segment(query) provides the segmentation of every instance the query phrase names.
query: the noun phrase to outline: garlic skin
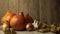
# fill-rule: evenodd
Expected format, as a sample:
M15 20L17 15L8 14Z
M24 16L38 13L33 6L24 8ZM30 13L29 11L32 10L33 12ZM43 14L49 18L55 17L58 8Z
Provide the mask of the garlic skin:
M57 31L60 31L60 27L57 27Z
M33 23L31 24L33 25L35 29L37 29L39 25L39 21L35 19Z
M52 32L56 32L57 30L57 28L53 23L50 27L50 31Z
M2 26L2 30L4 31L9 30L9 25L6 23L5 22Z

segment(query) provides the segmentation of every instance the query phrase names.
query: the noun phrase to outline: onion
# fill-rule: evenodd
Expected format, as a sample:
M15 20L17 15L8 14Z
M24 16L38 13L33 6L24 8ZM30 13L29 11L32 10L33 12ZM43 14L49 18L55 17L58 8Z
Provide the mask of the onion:
M34 30L34 28L32 24L33 23L28 23L26 26L26 30L30 31Z
M10 20L15 14L10 11L9 11L2 17L1 22L2 24L6 22L8 23L10 22ZM7 21L8 21L9 22L7 22Z
M32 18L28 13L25 17L26 23L33 23L33 19Z

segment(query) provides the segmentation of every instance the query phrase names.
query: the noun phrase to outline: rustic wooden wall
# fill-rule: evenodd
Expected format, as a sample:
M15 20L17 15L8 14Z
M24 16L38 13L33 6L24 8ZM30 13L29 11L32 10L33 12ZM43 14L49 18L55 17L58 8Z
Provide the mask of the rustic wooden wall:
M17 14L18 12L18 0L8 0L9 5L8 3L9 7L7 8L12 11L12 12Z
M59 17L57 17L59 14L59 10L58 9L60 9L58 6L59 5L57 0L0 0L0 18L8 11L6 10L10 10L15 13L22 12L24 12L25 16L28 12L32 17L34 19L38 18L39 20L39 17L41 22L46 22L47 20L48 23L57 22L59 21ZM59 8L57 8L57 7L58 7ZM57 13L57 11L58 11L58 12Z
M18 2L17 0L0 0L0 19L1 19L3 15L4 17L4 14L8 11L6 10L11 10L12 12L17 13L18 9L18 4L17 6Z
M51 23L51 0L39 0L39 6L40 18L41 23L42 22L46 22L47 21L49 23Z
M58 5L57 7L57 0L51 0L51 11L52 21L53 23L57 23L58 22L58 18L57 11L58 13L57 9Z
M59 17L60 13L59 15L60 11L59 10L59 2L58 1L60 0L39 0L39 5L40 9L39 7L40 11L39 9L40 17L40 21L42 22L46 22L46 20L48 24L53 23L58 23L56 22L60 21Z
M18 5L19 9L19 12L22 12L23 11L25 15L28 13L32 16L33 19L35 19L39 17L38 12L39 11L38 4L38 0L20 0L19 3L19 7Z
M39 14L38 14L38 11L39 9L38 9L38 0L0 0L0 3L1 5L0 5L1 8L3 8L3 9L0 9L1 12L2 14L1 15L2 15L1 17L7 12L7 10L11 10L13 13L24 12L25 15L28 13L32 16L33 19L38 18L39 16L38 16ZM4 13L2 13L2 11L4 11ZM4 14L2 15L2 14Z
M8 0L0 0L0 18L6 13L4 12L8 10L8 2L7 4Z

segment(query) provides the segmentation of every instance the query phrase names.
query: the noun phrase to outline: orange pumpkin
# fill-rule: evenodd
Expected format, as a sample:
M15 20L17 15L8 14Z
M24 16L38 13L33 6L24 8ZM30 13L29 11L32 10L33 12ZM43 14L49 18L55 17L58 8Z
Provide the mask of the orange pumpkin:
M1 22L2 24L6 22L10 22L10 20L15 14L10 11L6 11L8 12L2 17Z
M14 16L13 17L10 22L11 27L16 30L24 30L26 25L25 26L25 21L24 23L25 19L23 13L23 12L20 13Z

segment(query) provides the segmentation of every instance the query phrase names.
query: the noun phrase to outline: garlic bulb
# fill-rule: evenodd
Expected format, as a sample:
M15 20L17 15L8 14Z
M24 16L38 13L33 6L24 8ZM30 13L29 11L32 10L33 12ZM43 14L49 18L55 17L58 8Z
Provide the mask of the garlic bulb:
M57 29L58 32L60 32L60 24L58 24Z
M2 26L2 30L4 31L9 30L9 27L7 23L4 23Z
M57 31L57 27L53 24L49 27L51 28L50 31L52 32L56 32Z
M35 29L37 29L39 25L37 24L39 24L38 20L35 19L33 25Z

